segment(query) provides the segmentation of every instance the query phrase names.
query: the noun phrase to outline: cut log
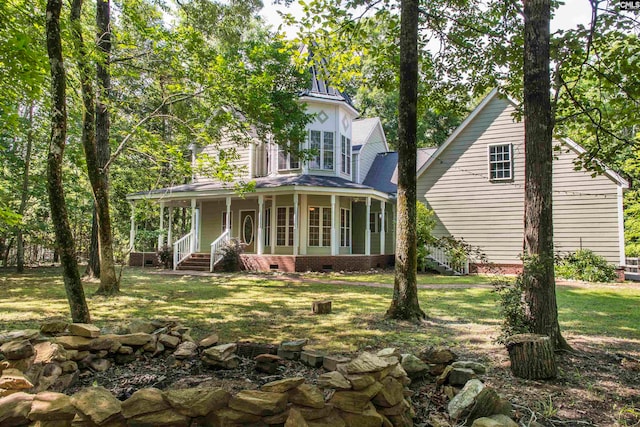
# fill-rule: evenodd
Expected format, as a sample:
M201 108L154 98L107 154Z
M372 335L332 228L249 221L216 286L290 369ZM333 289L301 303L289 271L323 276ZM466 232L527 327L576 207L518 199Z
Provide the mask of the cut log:
M329 300L325 301L313 301L312 304L312 310L314 314L327 314L331 313L332 304L333 303Z
M509 355L511 363L511 372L517 377L527 379L548 379L556 377L557 371L553 349L550 338L548 336L532 334L518 334L510 337L507 341L506 345Z

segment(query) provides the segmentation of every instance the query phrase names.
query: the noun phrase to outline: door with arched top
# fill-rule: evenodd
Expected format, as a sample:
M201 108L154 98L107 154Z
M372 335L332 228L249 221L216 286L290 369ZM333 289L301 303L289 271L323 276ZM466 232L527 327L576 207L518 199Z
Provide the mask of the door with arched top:
M240 237L241 241L245 244L245 252L250 253L255 253L256 228L255 217L255 211L240 211Z

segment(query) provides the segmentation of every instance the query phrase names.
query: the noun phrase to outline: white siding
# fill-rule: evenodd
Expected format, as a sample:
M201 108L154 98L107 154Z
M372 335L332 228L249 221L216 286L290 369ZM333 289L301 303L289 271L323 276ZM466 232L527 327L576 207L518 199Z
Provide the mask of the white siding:
M201 153L206 154L214 159L218 158L220 152L223 150L229 155L234 155L235 157L231 162L237 174L237 179L245 179L249 178L250 168L251 153L253 149L249 143L240 143L233 138L226 137L221 140L219 144L214 144L206 146L201 150ZM209 181L212 179L197 174L194 181L200 182Z
M514 107L508 101L495 97L485 107L450 144L418 179L418 198L435 211L438 222L435 232L437 236L452 235L481 248L492 263L520 263L519 256L522 252L524 196L524 124L513 120ZM616 197L617 185L605 175L592 179L588 173L573 170L572 161L576 153L563 153L554 164L554 213L556 249L566 251L579 249L582 236L582 247L592 249L612 263L618 263L617 201ZM505 182L490 182L488 178L488 144L513 144L513 180Z

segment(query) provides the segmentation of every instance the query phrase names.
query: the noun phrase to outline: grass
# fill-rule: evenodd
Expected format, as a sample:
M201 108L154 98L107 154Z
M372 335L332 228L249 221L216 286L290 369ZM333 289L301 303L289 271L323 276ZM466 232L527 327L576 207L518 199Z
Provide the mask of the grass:
M150 270L126 268L123 275L122 293L114 298L91 296L97 288L97 283L87 283L85 287L93 322L102 327L126 323L134 318L177 318L192 328L196 338L214 330L218 332L223 342L242 340L273 342L294 338L309 338L313 347L334 351L350 352L372 347L397 346L410 351L428 344L460 344L489 343L497 334L500 321L497 305L491 288L483 287L420 289L419 294L420 304L430 318L426 326L387 320L383 316L391 301L392 289L383 287L353 286L325 283L348 277L350 281L377 283L391 275L314 275L312 280L271 274L249 275L236 274L207 277L151 274ZM640 288L604 286L558 287L558 301L561 326L566 331L590 336L640 340L640 311L632 309L640 304ZM45 319L68 319L69 311L59 269L43 268L29 271L23 275L0 271L0 329L35 328ZM330 298L333 302L333 314L318 317L310 313L311 301ZM486 283L491 279L472 275L473 283ZM436 276L429 279L421 275L421 283L441 279Z
M367 283L394 284L394 275L391 271L373 274L345 273L330 273L326 274L312 273L308 273L307 276L312 277L322 277L337 281ZM418 285L431 285L454 284L489 284L493 277L480 275L456 276L452 276L432 274L418 273L417 278Z

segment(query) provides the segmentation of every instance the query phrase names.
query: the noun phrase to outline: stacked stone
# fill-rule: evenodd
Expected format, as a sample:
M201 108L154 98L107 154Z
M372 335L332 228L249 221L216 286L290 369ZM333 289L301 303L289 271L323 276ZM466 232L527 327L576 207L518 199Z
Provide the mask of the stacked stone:
M234 369L238 367L240 363L240 359L236 354L237 346L234 342L233 343L225 344L211 347L204 350L201 359L203 363L211 367L221 369Z

